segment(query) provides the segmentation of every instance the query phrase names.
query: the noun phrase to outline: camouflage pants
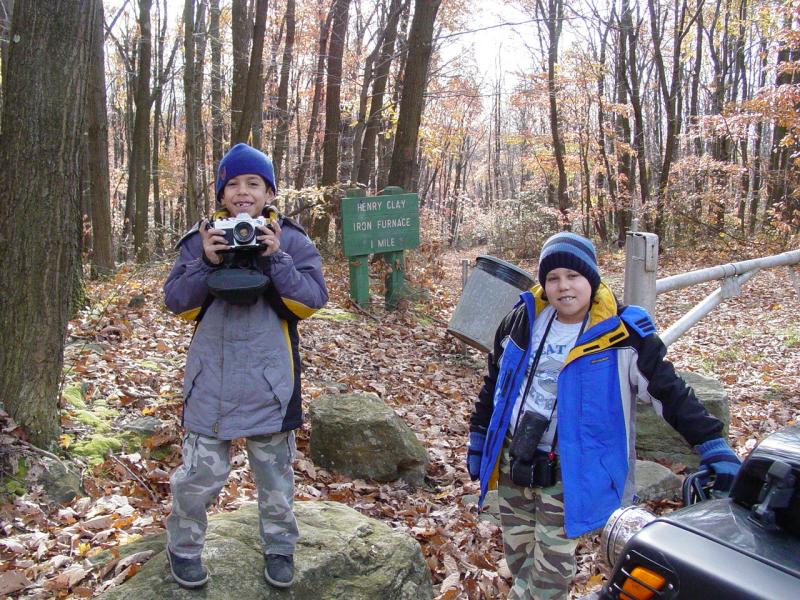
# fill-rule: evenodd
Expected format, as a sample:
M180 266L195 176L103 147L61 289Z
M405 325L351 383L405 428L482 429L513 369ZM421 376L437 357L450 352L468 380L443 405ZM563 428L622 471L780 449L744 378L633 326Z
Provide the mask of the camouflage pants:
M568 597L569 587L576 574L575 550L578 540L567 538L564 528L563 488L560 479L554 486L547 488L530 488L517 486L511 481L508 453L504 448L501 464L498 488L500 520L502 528L505 556L512 575L512 586L508 599L545 600L564 600Z
M199 558L203 548L207 524L207 508L214 503L230 472L230 440L221 440L194 433L186 433L183 443L183 463L171 476L172 510L166 522L168 545L173 554L186 558ZM261 542L263 553L292 554L299 534L293 510L294 478L292 463L295 453L295 435L293 431L269 435L255 436L246 439L248 458L258 492L258 499Z

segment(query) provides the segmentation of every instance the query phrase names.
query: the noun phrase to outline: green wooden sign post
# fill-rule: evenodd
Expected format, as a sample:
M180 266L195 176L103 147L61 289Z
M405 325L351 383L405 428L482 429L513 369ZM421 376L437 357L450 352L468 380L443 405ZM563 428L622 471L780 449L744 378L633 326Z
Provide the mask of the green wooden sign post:
M419 202L417 194L404 192L401 187L387 187L377 195L368 197L362 188L349 189L341 204L343 253L349 259L350 297L361 306L366 306L369 300L368 261L370 254L382 254L390 269L386 279L386 308L395 309L405 289L403 250L419 246Z

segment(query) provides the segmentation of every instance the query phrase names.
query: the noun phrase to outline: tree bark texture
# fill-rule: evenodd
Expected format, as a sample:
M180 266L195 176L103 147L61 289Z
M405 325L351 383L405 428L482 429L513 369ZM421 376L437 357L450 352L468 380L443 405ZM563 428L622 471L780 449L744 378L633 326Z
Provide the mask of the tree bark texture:
M233 65L231 100L230 104L231 110L230 118L232 134L240 120L243 110L245 93L247 85L247 79L251 38L253 30L252 21L248 14L248 0L232 0L231 9L231 17Z
M414 179L415 163L419 129L424 105L424 96L433 44L433 28L441 0L415 0L415 9L409 36L409 51L405 67L397 128L388 179L388 184L402 187L406 192L415 190Z
M54 443L59 433L58 397L67 320L73 289L73 275L78 262L80 154L81 140L85 125L86 97L95 5L76 0L51 3L17 0L12 19L12 42L9 55L0 140L0 259L4 266L0 273L0 381L6 411L26 430L32 443L44 447Z

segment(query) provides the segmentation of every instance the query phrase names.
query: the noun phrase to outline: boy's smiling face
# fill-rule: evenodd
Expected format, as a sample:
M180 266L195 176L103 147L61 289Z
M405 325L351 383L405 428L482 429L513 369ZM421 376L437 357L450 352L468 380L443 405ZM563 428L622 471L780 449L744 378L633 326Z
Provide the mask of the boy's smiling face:
M246 212L252 219L260 216L267 203L274 197L274 193L261 176L253 174L243 174L230 179L224 187L221 202L223 206L233 217Z
M590 282L582 275L576 271L565 268L555 268L547 273L545 281L545 292L548 301L556 310L558 320L563 323L580 323L589 310L592 290Z

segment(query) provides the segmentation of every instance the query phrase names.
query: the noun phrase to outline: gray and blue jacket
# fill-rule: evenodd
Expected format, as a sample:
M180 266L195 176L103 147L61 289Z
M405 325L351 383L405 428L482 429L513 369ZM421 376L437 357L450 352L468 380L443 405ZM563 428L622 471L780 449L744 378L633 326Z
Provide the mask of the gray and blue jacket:
M224 439L275 433L295 429L302 424L299 341L297 326L299 320L310 316L327 302L328 295L321 268L321 258L316 248L300 226L288 219L280 217L272 207L265 210L267 217L277 219L281 229L280 250L271 256L259 258L258 265L272 281L263 295L252 305L235 305L211 296L205 280L215 268L203 260L202 238L195 227L179 241L180 254L164 284L165 302L169 309L183 318L198 323L188 352L184 378L184 425L189 431Z
M665 360L666 348L656 333L650 317L642 308L634 306L618 307L613 292L602 282L593 299L586 328L567 357L559 374L557 384L558 448L564 492L565 529L568 537L576 537L604 525L613 511L632 502L635 489L635 405L637 398L652 404L655 410L693 446L720 437L723 424L705 410L690 387L677 375L671 363ZM498 327L493 350L488 357L488 371L471 417L470 430L486 434L480 471L481 492L479 504L483 503L487 490L497 485L500 453L506 437L514 404L523 385L532 349L530 343L535 319L548 305L539 284L521 295L521 300Z

